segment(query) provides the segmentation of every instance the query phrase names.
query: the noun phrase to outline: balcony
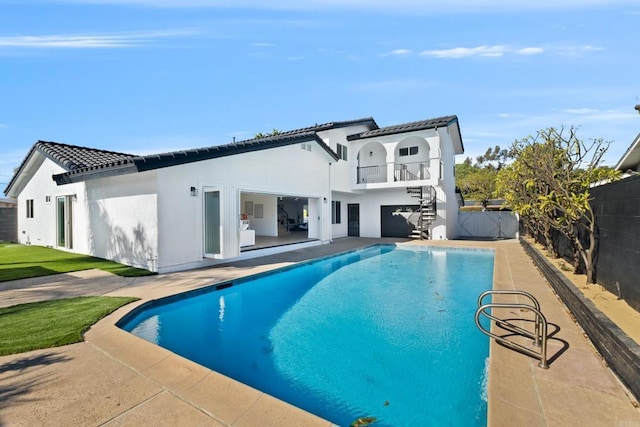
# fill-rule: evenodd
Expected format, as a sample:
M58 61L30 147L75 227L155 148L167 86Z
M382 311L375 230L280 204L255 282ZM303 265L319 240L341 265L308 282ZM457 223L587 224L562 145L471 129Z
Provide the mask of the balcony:
M429 166L429 162L415 162L413 163L402 163L394 165L394 181L406 181L425 180L430 178Z
M357 184L365 184L424 180L428 180L432 177L429 168L430 161L422 161L424 162L402 163L394 163L381 165L377 165L361 167L357 167Z
M383 165L377 165L361 167L357 167L357 184L382 183L387 182L387 164Z

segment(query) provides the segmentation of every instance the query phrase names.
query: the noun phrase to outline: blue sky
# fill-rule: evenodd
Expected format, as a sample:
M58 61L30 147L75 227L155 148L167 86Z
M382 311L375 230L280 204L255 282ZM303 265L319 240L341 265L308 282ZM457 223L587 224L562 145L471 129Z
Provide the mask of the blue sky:
M253 137L258 132L295 129L320 123L372 116L382 126L454 114L458 116L466 152L458 161L481 154L492 145L506 146L549 126L578 126L581 139L602 138L613 142L605 158L613 166L640 131L640 116L633 107L640 102L640 35L638 31L640 4L635 0L394 0L228 1L206 0L0 0L0 185L3 189L33 143L40 139L136 154L143 154L214 145Z

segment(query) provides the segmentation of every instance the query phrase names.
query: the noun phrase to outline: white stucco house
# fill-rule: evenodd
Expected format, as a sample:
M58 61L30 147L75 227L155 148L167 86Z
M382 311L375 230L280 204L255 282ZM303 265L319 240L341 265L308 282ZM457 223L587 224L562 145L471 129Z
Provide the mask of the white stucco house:
M617 170L621 172L623 178L637 175L640 171L640 134L638 134L614 167Z
M455 155L464 153L457 116L448 116L380 128L372 118L329 123L230 144L174 152L140 156L44 141L34 144L5 190L6 196L17 199L19 243L47 246L100 257L160 272L178 271L312 245L324 244L341 236L384 237L406 237L444 239L457 237L457 206L454 171Z

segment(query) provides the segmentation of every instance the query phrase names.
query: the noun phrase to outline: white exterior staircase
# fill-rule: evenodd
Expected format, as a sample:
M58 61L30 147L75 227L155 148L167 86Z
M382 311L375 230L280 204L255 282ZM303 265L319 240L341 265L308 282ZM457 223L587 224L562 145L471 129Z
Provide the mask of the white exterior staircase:
M412 197L419 198L420 206L418 213L416 228L412 230L410 235L408 237L422 240L425 239L430 239L429 227L436 219L436 193L434 187L430 186L421 186L417 187L407 187L407 193Z

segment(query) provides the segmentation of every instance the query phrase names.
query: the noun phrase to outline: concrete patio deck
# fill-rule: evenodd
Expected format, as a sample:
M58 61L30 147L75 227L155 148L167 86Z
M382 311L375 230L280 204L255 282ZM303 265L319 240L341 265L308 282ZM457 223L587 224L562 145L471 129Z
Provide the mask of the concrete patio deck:
M205 269L141 278L120 278L94 271L0 284L0 307L30 301L79 295L123 295L140 297L140 301L122 308L94 325L85 335L85 342L61 347L0 357L0 425L136 425L331 426L329 422L196 364L117 328L115 322L136 306L150 300L218 282L380 242L376 239L344 238L329 244ZM521 289L532 293L539 301L553 333L549 346L550 370L537 367L537 361L491 342L488 393L489 399L488 426L640 426L640 413L618 380L608 369L542 277L516 240L492 242L448 241L405 243L495 248L494 289Z

